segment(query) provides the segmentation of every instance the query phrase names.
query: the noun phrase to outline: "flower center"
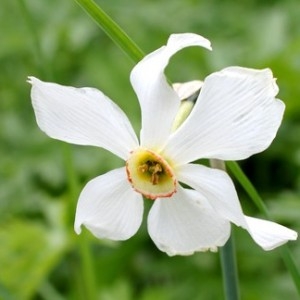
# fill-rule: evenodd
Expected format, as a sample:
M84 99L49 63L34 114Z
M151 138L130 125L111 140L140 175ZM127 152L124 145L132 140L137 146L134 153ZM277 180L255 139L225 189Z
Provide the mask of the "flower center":
M176 191L176 179L173 171L171 167L167 161L161 156L152 151L144 149L139 149L132 152L129 158L126 163L126 168L128 179L131 184L136 191L142 194L146 197L150 199L154 200L159 197L171 197Z

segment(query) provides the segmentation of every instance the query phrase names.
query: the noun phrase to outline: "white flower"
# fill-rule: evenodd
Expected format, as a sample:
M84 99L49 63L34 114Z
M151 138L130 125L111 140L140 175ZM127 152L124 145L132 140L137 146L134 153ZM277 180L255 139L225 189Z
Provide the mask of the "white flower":
M230 222L246 229L255 241L265 250L270 250L286 242L297 238L297 233L287 228L272 222L244 216L233 184L226 172L201 165L190 163L201 158L213 158L225 160L237 160L244 159L267 148L273 140L280 125L284 110L284 104L275 97L278 92L278 88L270 70L256 70L237 67L230 67L212 74L205 79L195 106L185 122L177 130L171 131L180 103L180 96L186 96L194 89L193 84L186 89L175 87L179 94L168 84L163 72L171 56L183 48L190 46L201 46L211 50L210 42L199 35L189 33L171 35L166 45L149 54L133 68L130 79L141 106L142 122L139 142L129 121L120 108L101 92L91 88L73 88L45 82L30 76L29 81L32 85L31 97L38 125L50 137L75 144L103 147L126 161L126 166L113 170L90 181L81 192L76 212L75 231L79 234L83 224L97 237L123 241L134 235L142 222L143 208L143 195L147 198L154 200L148 218L148 230L152 239L159 249L171 255L187 255L197 251L214 250L225 243L230 235ZM179 183L183 183L191 188L185 188Z

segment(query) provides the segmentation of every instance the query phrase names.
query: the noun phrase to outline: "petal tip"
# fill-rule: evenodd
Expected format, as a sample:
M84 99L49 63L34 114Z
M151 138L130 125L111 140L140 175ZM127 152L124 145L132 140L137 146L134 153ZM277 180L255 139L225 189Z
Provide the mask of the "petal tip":
M26 82L29 82L27 83L32 84L35 78L32 76L28 76Z
M209 50L212 50L211 42L209 40L202 36L194 33L178 33L174 34L171 34L168 40L167 44L170 45L181 45L188 44L191 46L200 46L205 48Z
M81 234L82 229L81 228L82 223L80 223L76 221L75 220L74 229L74 230L77 235Z
M248 227L247 229L250 234L256 243L262 248L267 251L272 250L290 241L296 240L298 236L297 232L286 227L271 221L259 219L247 216L245 217Z
M28 76L26 82L27 82L32 85L34 85L36 83L40 82L40 80L33 76Z

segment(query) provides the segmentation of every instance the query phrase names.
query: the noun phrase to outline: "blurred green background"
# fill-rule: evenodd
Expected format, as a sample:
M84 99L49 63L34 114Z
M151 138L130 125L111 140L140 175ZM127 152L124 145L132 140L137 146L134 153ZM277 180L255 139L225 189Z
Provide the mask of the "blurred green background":
M99 300L129 299L156 300L206 299L223 299L222 280L219 258L217 253L201 253L188 257L170 257L158 251L148 236L145 223L134 238L121 243L99 241L86 232L80 238L72 231L78 193L88 180L122 164L120 160L103 150L90 147L70 146L47 137L37 127L30 101L30 86L25 82L28 75L73 86L92 86L101 89L126 112L138 131L140 114L137 100L129 82L129 75L134 63L119 50L73 0L1 0L0 8L0 299L49 299L53 300L72 299L86 299L83 282L87 279L82 267L83 240L87 241L92 258L91 265L95 271ZM300 4L298 0L238 1L154 0L96 1L136 42L147 53L163 45L172 32L196 32L210 39L214 49L213 53L197 48L186 49L175 56L167 70L168 77L174 81L187 81L193 79L202 79L210 73L227 66L237 65L255 68L271 67L280 89L279 98L283 99L287 106L284 120L276 139L268 150L240 163L266 202L273 220L299 231L300 227L300 68ZM245 230L234 228L242 300L268 299L297 299L296 289L282 261L279 249L265 253L251 239ZM249 215L260 216L259 212L240 187L236 184L244 210ZM300 248L299 242L292 242L290 247L299 268ZM68 173L72 164L76 173L72 178ZM70 186L76 187L70 193Z

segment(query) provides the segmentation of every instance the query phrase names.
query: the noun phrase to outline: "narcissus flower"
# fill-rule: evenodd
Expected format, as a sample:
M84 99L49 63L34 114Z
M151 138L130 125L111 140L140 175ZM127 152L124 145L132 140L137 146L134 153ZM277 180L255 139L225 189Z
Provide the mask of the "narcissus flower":
M181 102L180 98L185 98L201 87L197 82L171 87L165 77L164 70L172 56L181 49L191 46L200 46L210 50L210 42L199 35L188 33L171 35L166 45L149 54L136 65L132 71L130 78L141 107L142 122L139 141L128 119L119 107L100 91L92 88L75 88L41 81L33 77L28 78L32 86L31 97L38 125L50 137L75 144L96 146L104 148L125 160L124 166L99 176L87 183L80 195L77 207L75 222L75 230L79 235L82 224L91 231L96 237L114 240L126 240L136 233L142 222L143 208L143 196L154 201L148 217L148 230L152 239L159 249L171 255L188 255L197 251L214 250L225 244L230 235L231 222L248 231L256 243L266 250L270 250L286 242L297 238L297 233L276 223L245 216L240 205L234 185L229 176L223 171L191 163L202 158L228 160L237 160L244 159L267 148L274 138L280 125L284 110L283 102L275 98L278 89L270 69L258 70L236 67L229 67L208 76L204 81L194 108L182 124L174 126Z

